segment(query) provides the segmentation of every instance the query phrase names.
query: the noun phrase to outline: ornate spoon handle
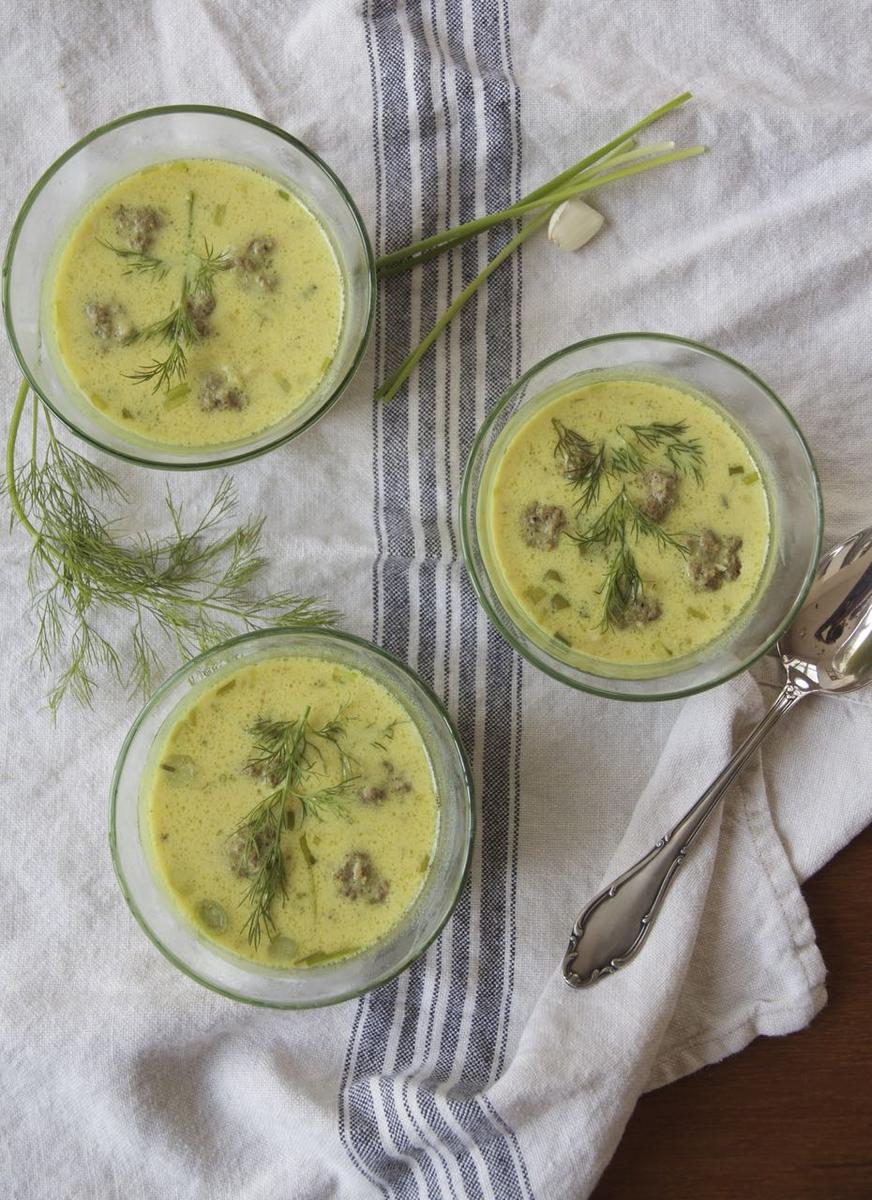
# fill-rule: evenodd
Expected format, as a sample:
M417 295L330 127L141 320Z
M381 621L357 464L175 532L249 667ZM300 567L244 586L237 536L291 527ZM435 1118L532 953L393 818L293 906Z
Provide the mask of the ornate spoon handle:
M641 948L660 909L670 883L693 841L743 766L781 717L811 690L806 680L799 677L789 680L763 719L739 747L722 772L682 819L639 861L602 891L587 905L576 920L563 962L563 977L570 986L577 988L589 986L622 968Z

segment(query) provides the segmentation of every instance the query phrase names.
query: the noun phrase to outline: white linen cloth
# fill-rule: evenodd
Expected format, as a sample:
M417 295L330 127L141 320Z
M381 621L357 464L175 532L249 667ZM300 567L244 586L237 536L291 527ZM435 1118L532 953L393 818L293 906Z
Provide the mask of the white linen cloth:
M459 720L480 783L481 823L469 885L452 922L419 964L368 1000L296 1015L251 1009L213 995L183 977L142 937L116 886L106 844L106 801L113 760L138 704L107 684L91 713L65 707L55 727L38 703L46 688L29 659L33 636L23 585L28 546L17 529L0 553L3 753L0 1177L7 1197L310 1199L372 1195L576 1199L591 1192L640 1093L737 1051L758 1034L785 1034L806 1024L825 1002L824 968L799 887L872 816L872 695L807 701L775 733L683 868L648 947L632 968L582 994L568 991L556 972L573 917L600 884L634 861L704 787L775 692L772 666L682 704L623 705L572 692L514 659L477 609L458 563L455 510L461 469L475 425L516 372L573 339L624 329L661 329L712 343L756 369L792 407L810 439L824 480L828 544L870 523L868 196L872 183L869 3L725 3L721 0L572 4L567 0L411 0L38 2L3 8L2 223L7 232L29 187L52 160L89 129L127 111L170 102L218 103L261 114L311 144L345 179L377 237L393 245L526 191L688 85L696 102L650 134L710 145L705 158L616 186L597 197L608 227L576 257L535 240L455 324L410 390L383 412L372 400L374 373L403 356L459 283L461 256L386 292L374 348L340 406L296 443L235 471L245 510L267 509L272 581L329 596L354 630L399 650L433 682ZM162 477L110 462L140 514L160 527ZM171 479L179 498L203 501L217 480L203 475ZM2 389L10 408L17 373L10 352L2 355ZM466 251L467 274L486 247Z

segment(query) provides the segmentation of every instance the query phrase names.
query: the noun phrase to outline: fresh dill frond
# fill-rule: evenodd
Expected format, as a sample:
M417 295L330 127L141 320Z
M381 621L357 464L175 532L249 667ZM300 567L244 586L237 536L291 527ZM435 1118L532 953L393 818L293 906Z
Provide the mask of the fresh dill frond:
M687 424L684 420L672 423L656 422L645 425L631 425L619 427L618 432L626 438L624 430L628 430L632 439L645 450L661 452L669 464L677 474L691 474L700 486L703 481L702 468L704 461L704 453L701 443L695 438L687 438ZM647 460L637 450L637 455L647 466ZM627 439L629 447L631 439Z
M159 391L162 387L169 391L174 381L183 382L187 376L187 356L181 339L174 338L169 352L163 360L155 359L130 373L126 373L125 377L137 383L154 381L153 392Z
M627 496L626 501L626 507L627 527L637 542L641 536L649 536L655 539L660 549L673 549L685 558L689 553L689 548L676 537L668 532L658 523L654 521L644 513L634 501Z
M585 526L573 533L566 534L582 548L597 544L607 547L619 540L623 540L628 511L631 504L626 488L622 487L596 517Z
M48 412L37 399L33 401L29 459L16 467L15 446L29 386L23 382L14 410L7 444L5 489L12 509L11 522L20 524L32 538L28 577L37 627L36 656L44 672L60 669L47 699L54 711L67 695L89 706L104 673L139 692L148 693L163 670L168 650L185 659L243 630L269 624L332 625L339 615L316 600L282 590L259 596L253 588L266 563L261 551L262 515L231 525L238 500L230 477L224 477L206 510L192 521L168 491L166 501L170 531L161 537L146 533L122 540L115 535L116 517L107 515L106 505L127 500L113 476L58 441ZM103 631L105 617L114 612L127 615L131 662Z
M250 909L244 928L250 944L256 949L264 933L271 934L276 930L272 911L275 900L287 897L287 872L281 841L283 829L297 827L296 817L298 813L300 827L309 816L322 821L328 812L347 816L342 801L355 777L348 772L352 759L344 746L346 706L343 705L332 720L316 728L310 722L311 707L307 706L298 718L288 721L259 719L250 728L254 749L245 766L246 772L266 782L272 789L240 822L232 836L244 859L255 864L255 869L241 903ZM318 741L329 743L337 753L340 776L338 782L312 787L306 784L317 782L316 764L325 762Z
M195 256L197 264L191 289L192 294L203 294L211 296L214 290L214 282L216 275L232 268L234 264L232 257L228 251L215 252L214 247L204 237L204 254Z
M564 478L579 492L576 505L580 512L586 512L598 502L601 483L606 472L606 449L602 442L596 444L558 420L553 418L552 423L557 435L553 453L560 463Z
M611 447L609 455L610 472L623 475L641 476L649 464L649 460L636 445L628 443L623 445Z
M641 599L643 592L643 583L633 553L622 538L619 549L609 562L602 584L597 590L603 597L602 615L599 627L601 632L606 632L615 625L620 626L625 622L627 613L631 606Z
M123 260L126 265L122 275L140 274L150 276L158 281L165 279L170 269L170 264L164 259L136 250L117 246L102 239L96 238L99 244Z
M183 382L187 376L187 358L185 347L199 341L200 337L188 307L189 289L188 278L186 274L182 282L179 300L166 316L130 335L126 340L126 344L155 340L169 344L170 348L164 359L154 359L150 363L124 376L138 383L154 381L153 392L159 391L162 387L169 391L174 382Z
M354 765L356 761L346 748L344 742L346 731L349 705L346 700L340 707L334 717L319 728L311 730L315 738L328 743L334 748L339 760L342 782L349 780L354 777ZM313 747L320 756L322 756L316 742Z
M131 334L125 341L127 345L152 342L168 344L169 348L164 358L154 357L150 362L123 376L137 383L153 383L152 392L171 389L174 383L182 383L187 378L188 364L186 349L201 341L205 333L190 310L195 301L214 297L215 276L233 267L234 261L229 251L217 251L207 239L203 238L203 253L194 252L192 244L195 196L192 192L188 197L187 251L184 257L173 262L121 249L105 242L100 243L120 256L128 265L125 275L131 271L160 270L158 278L165 279L173 266L181 266L182 273L177 300L165 316Z
M350 776L334 784L321 787L301 795L298 798L303 819L308 815L322 821L328 811L347 819L348 815L346 808L341 802L347 795L350 785L356 777Z
M604 631L623 621L630 605L642 599L642 583L629 542L651 537L662 551L675 551L686 558L690 549L639 503L633 491L650 483L645 473L656 466L660 472L671 470L674 476L692 475L700 486L703 481L704 452L698 439L689 436L686 421L618 425L611 436L596 443L556 420L552 421L558 438L553 453L561 461L563 476L572 487L581 489L577 507L580 516L588 513L588 519L566 534L583 551L599 545L608 557L606 575L601 588L603 607L600 629ZM610 492L600 512L590 515L600 502L601 486L608 479Z

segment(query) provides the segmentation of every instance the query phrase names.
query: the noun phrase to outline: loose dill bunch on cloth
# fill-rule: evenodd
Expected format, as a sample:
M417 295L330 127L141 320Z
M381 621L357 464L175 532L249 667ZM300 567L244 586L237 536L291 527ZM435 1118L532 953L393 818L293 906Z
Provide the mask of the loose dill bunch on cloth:
M202 512L191 518L167 488L166 499L167 532L159 535L143 530L132 536L121 535L121 512L111 516L108 509L127 503L127 494L111 474L58 441L49 412L33 396L28 459L16 463L16 446L29 388L22 382L13 414L7 441L5 491L11 508L10 529L20 526L32 538L28 575L37 632L35 656L44 672L56 675L47 698L53 712L67 696L90 706L103 673L135 692L147 694L163 673L166 656L186 659L237 633L264 625L334 625L339 615L318 600L287 591L259 594L254 588L267 562L261 552L263 515L233 522L237 501L233 480L225 476ZM108 631L118 614L127 620L130 661Z

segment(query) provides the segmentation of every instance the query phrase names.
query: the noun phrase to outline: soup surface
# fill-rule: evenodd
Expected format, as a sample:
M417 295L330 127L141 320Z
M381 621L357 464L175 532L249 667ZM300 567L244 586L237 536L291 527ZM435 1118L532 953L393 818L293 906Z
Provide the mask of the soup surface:
M480 501L483 527L489 531L493 582L509 611L520 609L532 635L558 657L572 661L571 652L626 665L666 662L712 643L739 618L755 596L766 562L770 523L767 492L748 444L714 405L669 383L616 377L573 388L544 403L529 416L522 413L509 424L492 452L501 456Z
M419 893L429 868L437 828L438 808L429 758L417 727L399 702L376 680L357 670L316 658L287 656L244 666L195 699L160 746L146 794L147 835L159 873L174 902L203 935L243 958L269 965L305 967L350 955L375 943L394 927Z
M86 211L60 256L51 291L51 319L61 360L81 394L111 421L152 441L182 445L213 445L249 436L278 422L297 409L316 388L336 351L343 311L343 282L336 256L320 222L291 192L261 172L230 162L201 159L168 161L137 172L116 183Z

